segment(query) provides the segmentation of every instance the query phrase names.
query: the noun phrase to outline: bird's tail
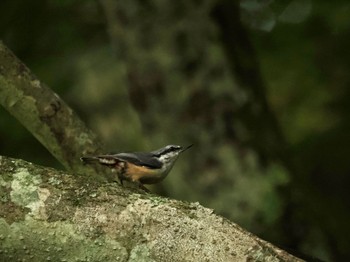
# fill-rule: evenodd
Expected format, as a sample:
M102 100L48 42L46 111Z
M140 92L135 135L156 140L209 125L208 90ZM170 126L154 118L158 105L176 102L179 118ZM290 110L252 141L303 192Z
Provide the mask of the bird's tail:
M99 158L94 156L83 156L85 157L81 157L80 160L85 164L87 164L95 162L99 162Z
M117 158L112 155L101 155L97 156L85 156L80 158L81 160L84 164L88 164L92 163L97 162L102 165L111 166L113 166L123 161Z

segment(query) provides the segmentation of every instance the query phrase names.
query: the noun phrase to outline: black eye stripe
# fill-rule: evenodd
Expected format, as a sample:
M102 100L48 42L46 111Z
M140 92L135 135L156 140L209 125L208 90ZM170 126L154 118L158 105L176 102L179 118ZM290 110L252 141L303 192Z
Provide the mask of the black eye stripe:
M181 148L178 146L172 146L170 147L163 152L163 154L164 154L174 151L176 151Z
M166 154L170 152L177 151L182 148L180 147L182 146L177 146L173 145L175 146L171 146L164 148L164 150L158 153L157 152L157 156L160 156Z

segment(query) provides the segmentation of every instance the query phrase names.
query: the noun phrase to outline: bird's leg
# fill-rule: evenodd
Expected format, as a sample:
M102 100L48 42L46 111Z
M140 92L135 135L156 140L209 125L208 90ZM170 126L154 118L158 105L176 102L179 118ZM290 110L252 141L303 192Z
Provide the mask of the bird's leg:
M151 191L147 188L140 182L138 181L137 183L139 187L140 188L146 192L149 193L151 193Z
M118 162L114 167L115 172L117 172L117 174L119 181L122 186L124 185L123 182L124 180L128 180L127 179L125 176L126 170L126 166L125 162Z

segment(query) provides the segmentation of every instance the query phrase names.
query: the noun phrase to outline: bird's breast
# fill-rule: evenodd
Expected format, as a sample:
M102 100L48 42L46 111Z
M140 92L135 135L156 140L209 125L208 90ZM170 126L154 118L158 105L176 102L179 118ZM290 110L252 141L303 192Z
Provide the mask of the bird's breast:
M124 175L129 179L134 182L138 181L144 184L150 184L159 182L163 177L162 170L160 169L153 169L143 166L139 166L131 163L127 163L126 171Z

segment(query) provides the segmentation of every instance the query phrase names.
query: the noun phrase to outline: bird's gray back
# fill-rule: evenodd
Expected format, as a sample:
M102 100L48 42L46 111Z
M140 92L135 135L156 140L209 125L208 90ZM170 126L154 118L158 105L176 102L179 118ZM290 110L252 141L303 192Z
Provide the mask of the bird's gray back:
M145 166L153 169L157 169L162 167L162 163L155 157L153 153L145 152L138 152L134 153L119 153L112 156L114 156L119 159L140 166Z

